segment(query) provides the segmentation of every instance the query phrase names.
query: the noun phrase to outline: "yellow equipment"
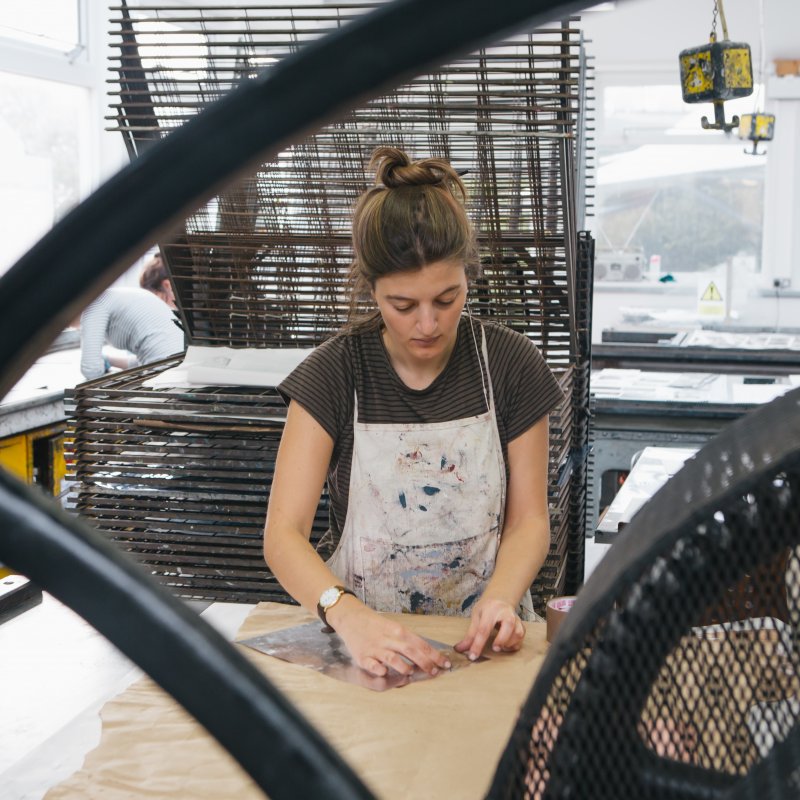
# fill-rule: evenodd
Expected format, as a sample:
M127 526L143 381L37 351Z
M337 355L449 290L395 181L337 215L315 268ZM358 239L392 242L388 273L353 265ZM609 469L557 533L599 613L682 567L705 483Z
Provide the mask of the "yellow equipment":
M741 115L738 134L740 139L753 141L752 151L744 150L754 155L760 155L765 154L757 149L759 143L763 141L768 141L773 140L775 120L775 116L770 114L760 113Z
M708 44L686 49L680 52L679 58L683 100L688 103L712 102L714 106L715 123L710 123L705 115L700 121L704 129L717 129L728 132L739 124L738 116L734 116L730 123L726 122L723 105L726 100L748 96L753 92L753 79L750 48L748 44L729 41L721 0L715 0L710 39ZM719 13L724 35L723 41L717 41L715 29L717 13Z

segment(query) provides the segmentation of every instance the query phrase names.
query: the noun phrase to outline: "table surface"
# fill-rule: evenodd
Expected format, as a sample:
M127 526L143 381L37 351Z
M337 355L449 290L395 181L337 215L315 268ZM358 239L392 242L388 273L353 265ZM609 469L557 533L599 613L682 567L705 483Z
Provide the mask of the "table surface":
M322 675L312 670L276 659L241 645L243 654L268 676L341 753L379 798L479 798L485 795L520 708L527 696L547 649L544 623L526 623L528 630L522 650L514 654L492 654L488 660L399 688L380 693ZM98 745L86 755L82 767L67 777L60 774L46 795L47 800L149 797L189 799L235 797L239 800L263 797L249 777L207 733L148 678L134 675L126 689L101 706L102 730ZM296 607L263 602L252 610L236 636L237 640L311 621L313 617ZM467 621L461 618L410 616L402 620L420 634L451 644L460 639Z
M68 777L80 767L86 754L100 741L101 725L99 712L106 701L123 691L142 675L140 670L79 616L45 593L42 603L0 624L0 708L3 723L0 727L0 796L5 800L40 800L51 786ZM252 606L225 603L191 605L224 635L231 639Z

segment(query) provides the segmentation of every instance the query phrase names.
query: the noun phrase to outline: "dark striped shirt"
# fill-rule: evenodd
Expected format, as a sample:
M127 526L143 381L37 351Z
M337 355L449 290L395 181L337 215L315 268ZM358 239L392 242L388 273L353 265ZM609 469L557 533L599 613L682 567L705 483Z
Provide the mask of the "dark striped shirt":
M379 330L337 335L314 350L278 387L285 401L295 400L306 409L333 438L334 448L328 474L328 489L331 501L331 533L337 542L346 516L353 445L354 391L358 397L359 423L418 423L441 422L483 414L487 408L482 387L478 357L467 317L463 317L459 325L456 345L446 367L429 386L422 390L411 389L404 384L392 367ZM498 427L508 474L507 444L526 431L563 399L562 391L535 345L522 335L495 323L483 323L485 332ZM475 322L475 340L480 349L481 339L480 324Z

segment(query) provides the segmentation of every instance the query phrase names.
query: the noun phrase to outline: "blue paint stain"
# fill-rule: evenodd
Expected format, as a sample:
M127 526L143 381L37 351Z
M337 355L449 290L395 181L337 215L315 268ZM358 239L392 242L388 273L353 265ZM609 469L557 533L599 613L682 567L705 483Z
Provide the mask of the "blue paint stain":
M449 568L453 569L457 568L461 566L462 560L460 557L456 557L449 565L448 564Z
M399 501L403 509L404 508L405 509L407 505L406 501L406 497L404 493L402 491L399 495Z
M429 496L434 495L440 491L439 487L429 486L424 486L423 489L424 493Z
M423 506L424 505L420 505L418 506L421 511L427 511L427 507Z
M461 609L463 611L467 610L476 600L479 594L472 594L466 598L462 604Z
M444 455L441 457L440 468L443 469L446 467L447 463L447 459Z
M422 613L428 604L426 596L416 590L411 594L410 601L410 610L414 613Z

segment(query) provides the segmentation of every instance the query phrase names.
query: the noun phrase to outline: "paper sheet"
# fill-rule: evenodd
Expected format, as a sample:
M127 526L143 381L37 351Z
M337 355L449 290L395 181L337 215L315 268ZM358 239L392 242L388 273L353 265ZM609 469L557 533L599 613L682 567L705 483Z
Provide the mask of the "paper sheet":
M314 348L245 348L209 347L190 345L181 364L163 372L143 382L144 386L152 388L187 388L211 386L238 386L275 387L300 363L311 353Z

